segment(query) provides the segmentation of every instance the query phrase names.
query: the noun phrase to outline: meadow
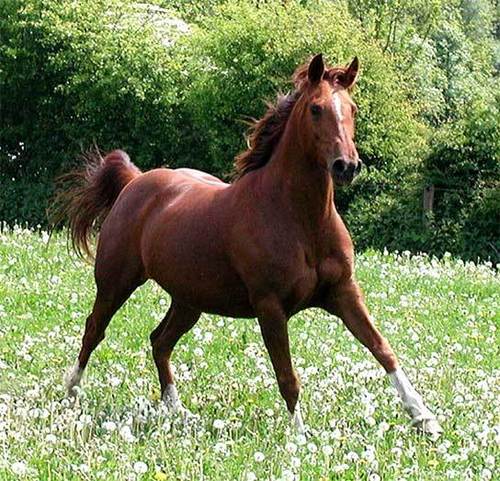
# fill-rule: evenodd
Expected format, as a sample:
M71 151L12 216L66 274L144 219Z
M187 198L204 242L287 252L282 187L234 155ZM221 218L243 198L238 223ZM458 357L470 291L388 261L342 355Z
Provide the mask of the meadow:
M0 480L256 480L376 480L498 480L500 434L499 273L490 263L466 263L446 255L441 261L426 255L369 251L357 257L357 275L374 318L391 342L407 372L441 422L446 432L435 442L413 431L390 383L372 357L349 334L339 320L319 310L304 311L289 321L293 356L303 384L301 403L310 434L307 438L290 432L288 416L255 320L238 320L205 314L193 330L181 340L173 355L179 393L185 405L200 418L194 426L186 428L163 408L159 400L159 387L147 337L168 309L169 297L152 282L139 289L111 322L106 338L92 357L76 402L66 400L62 377L76 359L86 317L94 296L92 266L68 254L64 235L58 234L48 242L48 234L18 227L0 232Z

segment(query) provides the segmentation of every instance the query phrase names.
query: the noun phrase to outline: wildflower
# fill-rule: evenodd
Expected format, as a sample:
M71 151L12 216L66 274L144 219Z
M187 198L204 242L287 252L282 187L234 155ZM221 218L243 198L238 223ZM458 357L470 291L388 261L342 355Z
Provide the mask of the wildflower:
M148 469L148 468L147 464L141 461L138 461L134 463L133 468L135 472L136 473L140 475L146 473Z
M488 481L492 479L492 473L490 469L486 468L485 468L481 471L480 478L481 480Z
M15 462L11 465L11 469L14 474L20 476L24 476L27 472L27 467L25 463L20 461L16 462Z
M325 456L331 456L333 453L333 449L330 445L326 445L322 447L322 451Z
M255 461L260 463L260 462L264 461L265 457L264 453L257 451L254 455L254 459Z
M307 444L307 448L310 453L316 453L318 449L316 445L316 444L315 444L311 442Z
M132 443L133 442L136 440L135 436L133 435L129 426L123 426L120 430L120 435L124 441Z
M224 421L220 419L216 419L213 423L213 427L218 430L224 429L225 423Z
M347 470L348 469L348 465L346 464L341 464L333 466L332 471L335 473L341 473Z
M112 421L105 421L102 425L103 429L109 432L111 432L115 431L117 427L116 425L117 424Z

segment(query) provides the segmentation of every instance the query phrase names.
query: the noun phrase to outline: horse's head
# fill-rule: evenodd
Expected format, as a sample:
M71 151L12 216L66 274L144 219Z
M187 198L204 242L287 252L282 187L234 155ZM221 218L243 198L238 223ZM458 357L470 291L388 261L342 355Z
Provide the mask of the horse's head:
M360 172L362 165L354 142L356 106L350 97L349 90L355 83L359 65L357 57L346 67L337 67L331 68L325 67L321 53L312 59L306 68L299 69L296 73L294 78L296 85L303 93L298 103L300 115L301 131L308 137L305 141L315 160L328 170L336 185L345 185L350 184L356 175Z

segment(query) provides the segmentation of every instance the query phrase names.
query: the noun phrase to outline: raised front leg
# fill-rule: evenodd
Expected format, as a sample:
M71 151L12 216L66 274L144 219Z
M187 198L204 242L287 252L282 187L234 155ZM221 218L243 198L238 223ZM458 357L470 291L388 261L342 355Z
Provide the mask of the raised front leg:
M361 291L355 281L352 280L341 285L331 289L324 307L329 312L340 317L346 326L351 332L373 355L386 371L402 400L404 407L411 416L413 425L423 432L436 436L440 434L442 430L434 415L425 405L420 394L416 391L399 365L397 358L388 342L375 326L365 305Z
M269 297L256 303L256 310L263 339L271 360L278 383L280 392L286 403L292 419L293 424L299 433L304 433L305 429L300 410L300 405L298 400L300 389L300 381L292 365L287 327L287 318L283 310L280 302L274 297Z

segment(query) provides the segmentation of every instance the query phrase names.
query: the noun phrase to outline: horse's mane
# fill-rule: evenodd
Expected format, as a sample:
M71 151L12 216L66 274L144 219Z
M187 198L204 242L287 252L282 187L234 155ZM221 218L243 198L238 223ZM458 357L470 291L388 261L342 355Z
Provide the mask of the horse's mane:
M280 94L274 104L267 103L268 109L262 118L253 122L247 134L247 141L248 149L235 157L233 179L238 180L246 174L262 167L268 163L274 150L282 136L289 117L296 103L307 85L307 81L308 63L297 68L292 78L295 88L291 93L284 95ZM347 70L343 67L334 67L326 69L324 79L332 82Z
M249 172L260 168L267 164L284 131L288 119L301 93L298 89L286 95L279 95L275 104L268 103L268 109L264 116L259 120L255 121L251 126L247 135L247 139L248 149L237 156L234 163L235 169L234 175L235 181Z

